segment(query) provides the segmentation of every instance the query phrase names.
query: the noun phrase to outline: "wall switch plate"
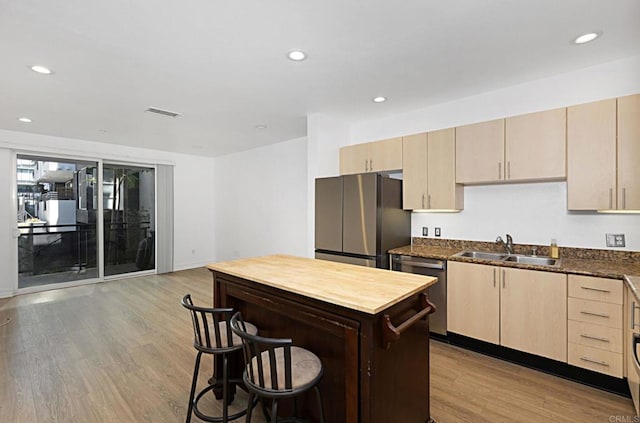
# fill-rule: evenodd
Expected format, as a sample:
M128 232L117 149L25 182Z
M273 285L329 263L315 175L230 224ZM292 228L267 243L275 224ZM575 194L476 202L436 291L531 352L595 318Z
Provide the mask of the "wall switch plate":
M428 227L422 227L422 236L426 237L427 235L428 237Z
M435 229L435 235L436 237L440 237L441 235L441 228L437 227Z
M625 235L623 234L606 234L606 243L607 247L625 247Z

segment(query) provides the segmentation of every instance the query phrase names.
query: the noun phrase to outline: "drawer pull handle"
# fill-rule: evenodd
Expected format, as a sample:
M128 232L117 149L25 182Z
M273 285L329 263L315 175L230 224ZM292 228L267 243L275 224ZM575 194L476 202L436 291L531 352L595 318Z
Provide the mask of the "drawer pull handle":
M590 359L586 357L580 357L581 360L592 363L600 365L607 367L609 367L611 366L607 363L603 361L599 361Z
M594 291L606 293L610 293L612 291L603 289L589 287L581 286L581 289Z
M585 315L596 316L596 317L609 318L610 316L606 314L603 314L586 311L581 311L580 313Z
M605 338L596 337L584 334L579 335L584 338L590 339L608 343L610 342L610 340Z

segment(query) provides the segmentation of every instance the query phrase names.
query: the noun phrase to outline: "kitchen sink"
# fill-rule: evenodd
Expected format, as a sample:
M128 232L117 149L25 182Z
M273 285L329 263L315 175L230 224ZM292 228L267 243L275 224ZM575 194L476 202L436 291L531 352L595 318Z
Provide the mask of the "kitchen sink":
M455 254L455 256L462 257L481 259L488 260L496 260L503 261L507 256L506 254L475 251L463 251L463 252Z
M517 255L510 255L505 258L504 261L511 262L526 264L537 265L545 265L554 266L558 264L558 259L551 258L547 257L527 256Z
M541 256L516 255L514 254L509 255L504 253L496 253L477 251L464 251L453 255L459 257L472 258L486 260L534 265L555 266L559 264L559 259Z

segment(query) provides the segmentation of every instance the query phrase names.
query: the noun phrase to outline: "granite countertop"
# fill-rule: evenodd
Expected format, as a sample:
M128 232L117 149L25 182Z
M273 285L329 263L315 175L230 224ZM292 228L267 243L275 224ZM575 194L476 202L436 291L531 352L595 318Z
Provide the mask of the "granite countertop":
M640 261L624 261L571 257L561 258L558 266L535 265L464 257L454 257L456 253L473 248L454 248L446 246L420 245L412 245L391 249L388 253L408 255L419 257L493 265L543 271L619 279L623 279L627 276L635 276L640 277ZM480 247L477 251L484 251ZM640 280L637 285L640 289ZM495 252L487 249L486 251Z
M427 288L437 282L437 278L408 273L394 272L384 269L378 269L287 255L273 255L208 264L207 268L212 271L227 274L265 285L329 303L370 314L376 314Z

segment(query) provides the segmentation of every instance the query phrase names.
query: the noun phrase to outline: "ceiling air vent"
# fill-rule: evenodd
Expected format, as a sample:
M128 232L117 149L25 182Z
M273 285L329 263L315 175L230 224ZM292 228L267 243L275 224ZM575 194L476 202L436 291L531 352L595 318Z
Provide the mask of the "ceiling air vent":
M165 110L156 108L150 107L145 112L153 113L159 115L167 117L175 118L180 116L180 114L178 113Z

